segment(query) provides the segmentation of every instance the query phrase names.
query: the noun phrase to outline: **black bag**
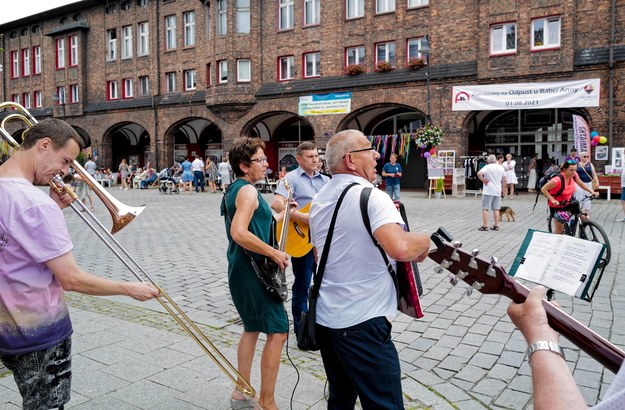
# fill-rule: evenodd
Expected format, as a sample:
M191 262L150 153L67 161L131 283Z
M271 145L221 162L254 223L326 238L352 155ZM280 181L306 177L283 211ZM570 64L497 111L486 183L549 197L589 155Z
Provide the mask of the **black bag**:
M352 183L345 188L338 200L331 221L322 254L317 268L317 272L313 275L313 286L309 295L309 305L308 312L302 312L297 337L298 349L306 351L317 351L319 348L316 337L316 305L320 287L323 277L326 263L333 234L335 224L339 208L348 190L358 183Z

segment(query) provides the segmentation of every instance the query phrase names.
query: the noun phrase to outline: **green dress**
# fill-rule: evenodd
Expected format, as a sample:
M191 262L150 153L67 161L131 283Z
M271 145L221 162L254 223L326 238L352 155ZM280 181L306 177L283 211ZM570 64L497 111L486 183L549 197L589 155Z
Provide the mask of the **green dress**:
M288 320L283 304L274 300L263 288L243 248L232 239L230 233L230 221L224 212L222 202L222 215L224 215L227 236L229 241L227 252L228 266L228 279L229 287L234 304L243 322L245 330L249 332L261 332L266 334L281 333L288 333ZM269 206L259 193L258 198L259 206L255 211L248 227L249 231L266 243L270 242L270 229L273 216ZM229 187L225 199L229 217L233 219L236 212L235 202L240 189L250 183L243 179L236 179Z

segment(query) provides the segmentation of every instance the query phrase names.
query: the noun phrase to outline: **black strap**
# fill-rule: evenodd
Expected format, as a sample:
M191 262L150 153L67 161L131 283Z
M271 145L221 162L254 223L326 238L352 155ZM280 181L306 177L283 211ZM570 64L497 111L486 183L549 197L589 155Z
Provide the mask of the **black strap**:
M337 202L331 221L321 257L318 264L316 273L314 275L314 282L312 291L310 297L311 301L317 299L319 292L325 269L326 262L328 257L330 246L335 224L340 206L346 194L353 186L358 185L358 183L354 182L347 186L341 194Z
M397 276L384 250L375 238L372 233L370 224L370 220L368 214L368 201L372 190L369 186L369 188L365 188L361 191L360 200L360 205L362 218L367 231L372 239L374 243L379 250L383 258L386 265L388 271L391 276L396 289L398 304L399 306L399 297L400 299L399 290Z

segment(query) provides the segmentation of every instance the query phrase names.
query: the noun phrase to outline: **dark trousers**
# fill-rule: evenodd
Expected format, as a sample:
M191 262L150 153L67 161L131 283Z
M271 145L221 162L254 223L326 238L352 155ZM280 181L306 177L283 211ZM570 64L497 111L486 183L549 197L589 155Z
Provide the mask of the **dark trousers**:
M196 192L199 192L198 187L199 184L203 193L205 191L205 187L204 174L202 171L193 171L194 179L194 187Z
M344 329L331 329L317 324L317 338L329 384L328 410L345 410L354 408L358 396L363 409L404 409L401 382L401 374L398 354L391 338L391 323L384 317L377 317Z
M293 273L294 271L294 280L292 288L292 310L295 334L299 333L298 332L302 312L308 312L308 292L310 287L312 274L315 262L314 259L314 253L311 249L309 253L302 257L297 258L293 257L291 258Z

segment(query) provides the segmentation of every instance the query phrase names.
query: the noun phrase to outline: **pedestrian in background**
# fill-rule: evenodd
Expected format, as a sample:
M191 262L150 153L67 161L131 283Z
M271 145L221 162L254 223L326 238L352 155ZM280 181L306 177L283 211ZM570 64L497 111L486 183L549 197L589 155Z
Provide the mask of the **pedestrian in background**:
M481 231L488 231L488 211L493 210L494 223L490 230L499 230L501 199L503 188L507 182L503 166L498 163L494 154L487 157L487 165L482 168L477 174L478 177L483 184L482 197L482 209L483 225L478 229Z
M621 173L621 206L622 204L624 215L625 213L625 169L623 169ZM625 222L625 217L617 220Z
M207 179L208 179L210 193L216 193L217 190L216 185L217 176L218 174L217 167L211 156L207 156L205 170Z
M528 170L529 176L527 185L528 191L528 192L532 193L535 192L536 185L537 181L537 156L538 156L535 152L532 156L528 166Z
M195 192L198 193L201 188L201 192L205 192L205 178L204 174L205 164L201 157L196 157L191 165L191 170L193 173L193 181Z
M402 175L402 168L400 164L396 162L398 157L393 152L390 156L390 162L384 165L382 172L382 176L386 178L385 182L387 194L391 197L391 199L399 201L400 199L400 179Z
M505 171L507 184L507 189L504 190L504 195L506 192L510 199L513 199L515 189L515 185L519 182L518 181L515 170L516 162L513 158L512 154L508 153L505 160L502 165Z

